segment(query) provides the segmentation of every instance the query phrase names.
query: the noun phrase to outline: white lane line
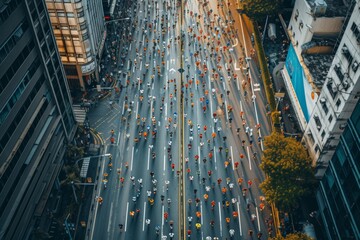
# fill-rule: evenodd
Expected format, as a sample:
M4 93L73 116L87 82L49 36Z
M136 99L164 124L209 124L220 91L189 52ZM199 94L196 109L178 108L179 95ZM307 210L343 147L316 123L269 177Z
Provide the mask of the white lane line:
M228 114L227 107L227 103L225 99L225 107L226 119L229 119Z
M113 202L111 202L110 214L109 219L108 227L107 231L109 234L110 230L111 222L113 210Z
M239 101L240 105L240 111L243 112L243 108L241 100Z
M127 202L126 210L125 215L125 233L127 229L127 224L128 214L126 214L130 211L128 211L129 207L129 202Z
M132 44L130 42L129 51L130 53L132 45Z
M153 111L152 113L153 105L153 99L151 99L150 102L150 117L152 120L153 116Z
M240 236L242 236L242 230L241 223L240 214L239 201L237 201L237 205L238 215L239 228L240 232ZM240 201L240 198L239 199Z
M232 166L235 171L234 161L233 154L232 146L230 146L230 150L232 162Z
M222 224L221 220L222 222L221 215L221 209L220 202L218 202L219 214L219 221L220 225L219 223L220 229L220 235L222 238Z
M239 92L240 90L240 88L239 79L240 78L236 77L237 88Z
M144 232L145 225L145 221L146 207L146 201L144 201L144 208L143 213L144 211L143 218L143 230Z
M134 151L134 147L132 147L132 154L130 167L130 171L132 171L133 165Z
M169 60L167 60L167 72L169 69Z
M243 37L243 45L245 49L245 55L247 58L247 50L245 38L244 31L244 29L241 15L239 15L239 17L241 28L242 32L241 30Z
M258 210L258 207L256 207L256 213L257 217L258 229L259 233L261 231L260 226L260 222Z
M251 171L252 169L251 164L251 160L250 155L249 148L247 145L247 151L249 163L249 167Z
M122 110L122 114L123 116L124 112L125 108L124 110L125 105L125 101L123 103Z
M162 205L162 212L161 217L162 221L161 228L161 236L163 236L163 232L164 220L164 205Z
M203 225L203 215L202 206L202 202L200 202L200 206L201 218L201 225Z
M166 152L166 147L164 147L164 156L163 160L164 159L163 166L163 170L165 173L166 163L166 157L165 150Z
M196 74L194 74L195 87L196 91L198 87L197 85L199 84L196 84L197 79L196 78Z
M224 91L226 91L225 82L224 80L222 83Z
M134 74L135 70L135 64L133 67L133 71L132 71Z
M141 60L140 65L140 72L142 69L142 65L143 65Z
M152 86L152 90L154 90L155 81L154 83L153 81Z
M215 169L216 171L217 169L217 165L216 162L217 164L216 155L216 149L215 144L213 148L214 155Z
M150 148L148 148L148 159L147 166L147 170L149 170L150 160Z
M198 152L199 158L198 162L200 174L200 179L201 177L201 168L200 163L201 165L201 159L200 146L198 146Z
M167 119L167 103L164 103L165 119L166 121Z
M128 60L127 68L129 71L130 65L130 60Z
M138 115L138 111L139 103L137 100L136 109L136 117Z

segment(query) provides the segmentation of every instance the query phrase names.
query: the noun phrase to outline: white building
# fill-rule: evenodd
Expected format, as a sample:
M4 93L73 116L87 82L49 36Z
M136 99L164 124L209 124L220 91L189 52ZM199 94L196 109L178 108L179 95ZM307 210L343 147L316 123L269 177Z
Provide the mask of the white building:
M317 166L317 176L321 177L328 162L334 151L347 119L349 118L358 100L360 88L358 65L360 61L360 36L359 32L360 24L359 0L350 0L345 4L341 1L334 0L330 1L297 0L288 29L292 44L289 49L288 56L282 73L288 93L301 127L304 133L303 141L306 145L313 160L313 164Z
M102 51L105 38L105 30L104 15L102 5L102 1L94 0L46 0L46 3L50 17L60 55L70 87L72 91L77 90L86 91L86 86L95 81L99 81L98 70L99 61Z

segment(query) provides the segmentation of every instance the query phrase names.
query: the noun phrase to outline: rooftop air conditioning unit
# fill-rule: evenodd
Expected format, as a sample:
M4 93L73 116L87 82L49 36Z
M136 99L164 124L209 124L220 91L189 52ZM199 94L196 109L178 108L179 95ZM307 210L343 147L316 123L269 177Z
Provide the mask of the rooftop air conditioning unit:
M324 15L326 13L327 5L325 1L323 0L315 0L314 13L317 16Z
M349 52L348 48L346 47L348 46L343 46L342 49L342 53L344 54L348 54Z
M326 103L326 100L323 96L321 99L320 97L320 101L322 104Z

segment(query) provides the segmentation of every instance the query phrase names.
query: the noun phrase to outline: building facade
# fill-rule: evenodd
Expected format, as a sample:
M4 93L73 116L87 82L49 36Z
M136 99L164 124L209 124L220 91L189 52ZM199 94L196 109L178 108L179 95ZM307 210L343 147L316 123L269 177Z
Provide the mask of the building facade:
M99 68L100 60L106 35L105 29L104 16L102 1L94 0L46 0L46 5L49 12L51 22L54 32L57 44L71 91L74 95L79 91L85 92L88 87L93 87L95 82L99 82Z
M322 228L326 234L325 238L330 240L345 239L360 239L360 102L358 101L357 105L351 116L343 133L340 138L339 143L320 183L316 196L319 207L319 216L323 224Z
M62 162L67 142L73 138L76 128L68 86L54 38L44 0L9 0L0 2L0 128L0 234L0 239L28 239L39 216L43 214L45 205L62 166Z
M360 95L360 71L358 67L360 56L359 34L360 24L359 0L338 1L334 0L296 0L293 12L288 28L291 44L282 74L289 97L292 102L300 126L303 132L303 142L307 147L316 167L316 177L321 178L325 171L329 160L330 160L339 141L340 136L345 127L347 120L350 116Z

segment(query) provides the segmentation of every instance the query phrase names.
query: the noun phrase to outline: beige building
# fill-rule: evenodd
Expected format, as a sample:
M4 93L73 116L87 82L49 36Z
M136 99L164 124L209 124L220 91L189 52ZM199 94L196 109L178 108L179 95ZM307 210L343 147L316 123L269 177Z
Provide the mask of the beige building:
M80 90L83 92L94 82L99 82L99 62L103 48L106 35L102 4L102 1L94 0L46 0L46 3L59 52L71 90L73 94Z

